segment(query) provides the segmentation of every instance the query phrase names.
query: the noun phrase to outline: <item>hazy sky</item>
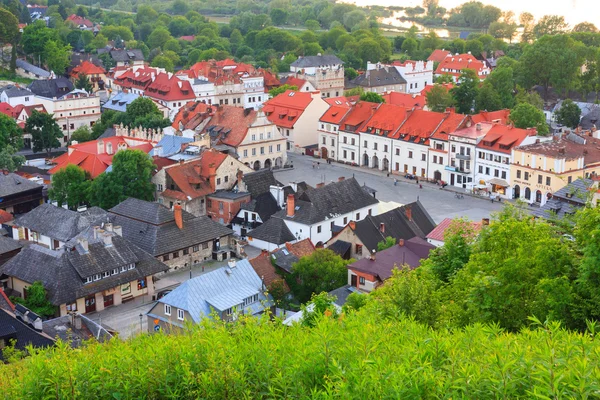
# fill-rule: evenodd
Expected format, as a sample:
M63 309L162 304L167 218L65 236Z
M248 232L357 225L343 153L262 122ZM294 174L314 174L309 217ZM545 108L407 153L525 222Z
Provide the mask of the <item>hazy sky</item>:
M505 10L512 10L518 16L521 12L528 11L538 18L544 15L553 14L563 15L569 24L573 25L583 21L591 22L600 28L600 0L478 0L485 4L490 4ZM422 0L344 0L345 2L354 3L360 6L370 5L395 6L414 6L422 4ZM467 0L439 0L440 5L449 9L458 6Z

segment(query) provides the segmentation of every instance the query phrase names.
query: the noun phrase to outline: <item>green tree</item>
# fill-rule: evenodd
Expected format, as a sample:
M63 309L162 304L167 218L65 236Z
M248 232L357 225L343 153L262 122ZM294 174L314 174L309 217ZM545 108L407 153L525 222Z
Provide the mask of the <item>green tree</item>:
M54 41L50 40L45 44L44 55L48 69L59 75L64 73L70 64L71 54L71 45L63 45L58 41Z
M48 193L50 199L57 202L59 207L61 207L66 204L72 210L76 210L78 206L89 204L89 200L91 184L88 174L83 169L76 165L69 165L52 175L52 186Z
M543 111L533 105L526 103L519 103L515 108L511 110L510 116L510 120L514 125L515 127L524 129L529 128L536 128L538 133L541 135L545 135L549 133L549 128Z
M566 22L564 16L554 15L547 15L541 18L533 29L533 33L538 39L545 35L557 35L563 33L567 30L569 26Z
M577 24L573 27L572 32L589 32L594 33L598 32L598 28L592 23L588 22L584 22Z
M324 292L317 294L313 294L309 303L301 306L302 315L301 324L306 327L314 327L320 318L327 317L337 319L339 316L339 312L335 304L335 297Z
M472 112L478 92L478 87L480 81L475 71L470 69L463 69L458 79L458 85L450 90L456 104L457 112L463 114L469 114Z
M320 25L318 21L314 20L309 20L305 21L304 25L307 29L312 31L316 31L320 29Z
M56 42L58 39L58 31L47 27L44 21L38 20L24 28L21 40L21 45L24 52L37 61L41 56L45 62L45 57L47 53L46 48L46 44L52 41Z
M167 56L163 54L156 56L152 61L151 66L154 67L163 68L169 72L173 72L174 70L174 63L172 59Z
M269 92L270 97L275 97L287 91L288 90L297 91L298 87L294 85L285 84L278 87L271 89Z
M5 146L0 146L0 170L8 170L9 172L13 172L17 170L24 165L26 161L25 157L20 155L16 155L16 149L10 145Z
M563 101L560 109L556 113L557 118L557 122L561 124L570 128L575 128L579 125L581 116L581 110L577 104L570 99L567 99Z
M482 42L479 40L475 39L473 40L467 40L465 43L465 51L469 52L475 57L481 57L484 50L484 46Z
M91 186L90 201L92 205L100 207L104 209L109 209L130 197L148 201L153 201L155 188L151 180L155 166L150 156L140 150L121 150L114 155L112 165L112 172L100 174L93 182Z
M492 85L486 82L479 90L475 102L475 110L477 113L483 111L496 111L502 109L502 100L497 92Z
M91 93L93 92L93 87L88 77L85 73L80 73L77 77L76 82L75 80L74 86L79 89L85 90L86 92Z
M383 103L385 102L383 98L380 94L373 92L365 92L360 95L360 100L363 101L371 102L376 103Z
M61 146L59 139L63 138L63 134L56 122L52 114L42 113L35 110L26 122L25 131L26 132L32 135L33 152L45 151L49 158L52 150Z
M108 43L108 39L101 33L100 33L90 42L90 46L95 49L98 49L106 47ZM99 56L99 58L100 58L105 55L109 56L110 58L110 53L104 53Z
M113 67L117 65L110 55L110 53L102 53L97 57L101 60L104 67L107 71L113 68Z
M144 128L157 128L157 126L152 126L148 125L148 122L157 118L164 121L162 112L158 108L157 106L150 98L140 97L131 102L127 107L127 112L121 121L126 125L133 127L141 126ZM164 127L171 124L165 121L167 125L159 126L160 127Z
M352 80L356 78L358 76L358 72L353 68L349 67L347 68L345 68L344 72L345 78L349 79L347 80Z
M530 104L534 106L539 110L543 110L544 103L542 99L539 94L535 91L529 92L523 88L517 85L517 94L515 98L517 104L525 103Z
M165 27L159 26L151 33L146 41L146 43L150 49L162 48L163 45L169 40L173 39L169 31Z
M501 108L505 108L509 109L513 107L515 102L514 95L515 84L513 70L511 67L498 67L486 78L485 82L491 86L500 98L501 104Z
M354 261L352 260L348 261L343 259L329 249L317 249L315 252L308 256L303 257L293 265L293 272L286 276L286 280L292 291L298 300L305 302L310 299L312 294L330 291L346 284L347 280L347 270L346 266Z
M447 108L454 106L454 99L448 88L440 84L435 84L426 94L427 103L427 107L432 111L437 112L445 112Z
M70 138L72 143L74 140L78 143L88 142L88 141L92 140L91 133L91 131L89 127L85 125L83 125L78 128L72 133Z
M377 251L381 251L392 247L396 244L396 240L393 237L389 236L383 240L377 243Z
M406 38L403 42L401 46L401 51L409 55L413 55L416 51L418 48L418 43L416 39L410 38Z
M270 17L274 25L276 25L281 26L286 24L288 16L288 12L286 10L279 8L275 8L270 11Z
M22 134L21 130L13 119L4 114L0 114L0 149L4 149L8 146L12 146L13 148L20 149L23 147Z
M577 313L580 321L593 320L600 320L600 269L598 263L600 256L600 208L596 207L587 207L576 214L576 223L574 231L577 245L581 252L581 258L578 270L577 281L577 300L575 303L577 309Z
M5 9L0 7L0 46L4 47L3 46L10 43L15 51L19 35L18 20L16 16L9 11ZM11 61L11 71L14 72L13 64L17 65L16 64L16 53L17 52L13 51ZM28 16L30 14L27 12Z
M369 301L370 297L360 292L352 292L347 298L342 308L343 312L347 313L351 311L357 311L364 307Z
M11 297L11 300L16 303L20 303L35 313L43 317L52 317L56 315L57 308L48 301L47 297L47 293L41 281L37 281L27 288L27 298L25 299L18 297Z

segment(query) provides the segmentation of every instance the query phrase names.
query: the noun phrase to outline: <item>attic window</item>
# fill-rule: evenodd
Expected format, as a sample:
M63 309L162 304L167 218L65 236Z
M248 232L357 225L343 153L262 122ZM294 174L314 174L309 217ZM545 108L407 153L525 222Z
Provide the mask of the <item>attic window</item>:
M293 91L288 94L289 97L293 97L295 93L295 91L294 93Z
M289 253L287 249L282 249L283 254L285 255L289 255Z

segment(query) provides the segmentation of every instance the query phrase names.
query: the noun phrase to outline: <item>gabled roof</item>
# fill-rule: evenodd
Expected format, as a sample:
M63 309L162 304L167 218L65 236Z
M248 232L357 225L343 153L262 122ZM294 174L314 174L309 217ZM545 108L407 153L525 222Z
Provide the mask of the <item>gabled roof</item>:
M10 238L2 236L0 236L0 255L14 251L19 249L23 247L22 246L17 240L14 240Z
M436 248L419 237L415 237L408 240L405 240L403 246L397 244L385 250L375 253L375 260L368 258L364 258L348 265L348 269L361 272L367 273L375 276L382 281L384 281L392 276L392 272L394 268L401 268L403 264L407 265L410 269L414 269L420 266L421 260L428 258L430 251Z
M454 87L455 85L452 83L444 83L442 84L437 83L433 84L429 84L425 86L423 90L421 90L420 95L425 97L426 98L427 93L436 86L442 86L448 90L448 91Z
M243 175L242 180L244 183L248 192L250 192L252 199L258 198L261 194L270 193L270 186L283 186L280 182L276 180L272 171L267 169L263 169L255 172L248 173Z
M41 191L42 186L29 180L22 177L14 173L2 173L0 170L0 198L1 198L29 191L30 190L40 189Z
M379 242L383 241L388 237L394 238L397 244L399 239L407 240L414 237L424 238L435 228L436 224L420 202L421 201L417 201L375 216L370 215L363 219L354 223L354 233L369 251L376 250ZM384 232L381 231L381 224L384 224ZM410 219L408 214L410 208Z
M468 116L461 114L454 113L454 109L452 109L444 114L447 116L444 119L440 124L431 137L431 138L435 139L444 140L448 140L448 135L454 132L462 127L466 124Z
M103 109L107 109L116 111L121 112L126 112L128 105L141 96L139 94L130 92L119 92L107 100L102 107Z
M89 28L93 27L93 23L88 19L84 17L79 16L75 14L73 14L66 18L66 21L69 21L74 23L75 25L80 26L84 26L88 28Z
M332 55L318 55L316 56L312 56L300 57L291 64L292 67L300 68L315 67L323 67L337 65L342 65L343 61L336 56Z
M427 234L426 238L429 239L444 242L445 238L445 234L447 230L455 220L450 218L445 218L440 224ZM477 221L475 222L470 222L471 227L475 231L479 231L482 227L482 221Z
M82 61L79 65L72 69L70 76L72 77L76 77L80 74L84 74L88 76L94 75L105 74L106 71L102 68L96 65L89 61Z
M346 115L342 121L339 129L346 131L353 128L353 132L358 132L363 130L366 122L374 115L376 111L382 104L367 102L360 101L353 105L351 109Z
M4 102L0 102L0 113L12 118L16 118L15 109L8 103Z
M478 124L483 127L487 127L487 133L477 145L477 148L508 154L511 154L512 149L519 146L529 135L535 136L536 132L528 129L522 129L500 124L491 124L483 122Z
M262 68L258 68L257 71L263 76L264 82L264 86L267 87L279 86L281 83L277 76L270 71Z
M428 58L427 61L440 62L442 62L447 56L451 54L451 53L452 52L441 49L435 49Z
M393 137L393 135L406 119L408 115L407 109L403 107L382 103L373 115L363 126L360 131L363 132L381 136L386 136ZM379 129L379 133L375 132Z
M16 339L15 348L19 350L26 351L27 346L31 345L35 348L42 348L49 347L54 345L54 341L46 335L36 331L25 323L17 319L13 313L0 308L0 337L4 339ZM4 360L3 352L0 352L0 362Z
M182 152L188 143L192 143L195 139L182 136L173 135L169 135L165 134L162 138L156 145L148 154L152 156L157 156L157 147L161 147L161 153L160 157L169 157L177 154Z
M494 112L483 111L477 114L471 115L470 117L473 123L488 122L496 122L500 124L507 124L510 114L510 109L502 109L504 110L492 111Z
M143 53L140 49L114 49L110 51L110 55L113 60L117 62L143 61L145 60Z
M275 268L272 263L270 254L266 251L262 251L260 255L250 260L249 261L257 275L262 279L264 284L268 288L275 282L282 282L287 289L287 285L283 279L282 276L277 273Z
M241 210L250 211L257 213L260 217L263 222L266 222L273 214L277 212L281 209L273 196L270 192L266 192L257 196L257 197L246 203L242 203Z
M237 311L252 315L262 312L272 304L271 296L266 297L262 281L248 260L237 260L233 268L227 267L222 267L214 271L203 274L195 278L186 281L164 297L158 300L158 306L165 304L187 311L194 322L199 322L202 318L209 317L214 310L220 312L236 307ZM258 301L249 305L245 310L242 306L245 299L258 294ZM151 309L150 316L154 316Z
M319 188L312 189L308 189L298 196L295 202L295 212L292 217L288 216L286 208L273 215L274 219L280 218L301 224L312 225L329 219L336 215L349 213L362 208L377 204L378 200L371 195L360 186L354 177L340 181L331 183Z
M598 190L594 185L594 181L590 179L579 178L568 184L553 194L551 198L546 201L546 203L539 208L532 210L532 214L541 218L556 218L561 219L569 215L573 215L585 206L589 198L590 190Z
M256 122L259 116L256 110L225 105L218 108L212 117L204 131L211 133L211 137L215 136L219 137L219 143L235 147L239 146L246 136L249 128Z
M214 110L211 106L199 101L190 101L180 108L173 121L171 126L176 129L184 128L181 130L189 129L193 130L208 117Z
M0 209L0 224L3 224L12 221L14 218L14 216L10 213L4 210Z
M210 178L216 175L216 171L228 156L225 154L213 149L209 149L202 152L199 158L186 163L171 166L166 168L165 172L173 181L176 185L178 191L182 193L187 200L204 196L212 193L216 190Z
M51 73L41 68L31 64L24 60L18 59L17 58L16 63L17 68L20 68L37 76L45 78L49 78L51 75Z
M279 218L270 218L270 219L247 234L249 238L260 240L280 246L285 243L296 239L283 220Z
M172 75L165 73L159 73L151 84L146 89L145 96L166 101L173 101L192 100L196 98L193 90L189 81L185 80L181 80L174 75Z
M109 222L108 213L97 207L92 207L83 212L77 212L45 203L27 213L16 218L15 225L21 227L25 227L38 233L63 242L66 242L90 226L102 224L104 222Z
M34 244L27 247L1 267L0 271L8 276L15 277L29 284L40 280L47 291L49 301L56 306L66 303L71 303L79 298L113 288L122 284L147 277L168 270L167 266L129 241L115 234L110 234L111 246L105 246L103 237L94 238L93 228L89 228L84 235L89 242L87 251L79 244L68 244L65 249L53 250ZM95 273L112 272L109 277L85 284L85 279ZM135 262L135 268L113 275L112 270L126 265Z
M130 198L109 210L113 217L115 224L122 226L124 237L149 253L156 256L169 253L173 251L207 242L222 237L231 235L233 231L206 216L195 217L186 211L182 211L183 221L183 228L179 229L176 225L173 212L161 204Z
M352 82L355 85L369 88L402 84L406 84L406 81L395 67L382 67L377 69L369 70L355 78Z
M407 108L423 108L426 104L426 97L422 95L412 94L392 91L382 95L383 98L386 104L390 104L399 106Z
M308 92L299 92L288 90L265 102L262 110L270 121L276 125L290 128L293 127L296 122L312 101L312 94Z
M10 86L5 87L3 91L1 92L3 93L9 98L14 98L18 97L31 96L32 92L26 88L22 87L18 85L8 85Z
M346 115L346 114L350 112L350 107L345 105L332 105L321 117L319 120L320 122L327 123L339 124Z
M485 78L487 76L482 72L489 69L484 62L479 60L470 54L460 54L458 55L449 55L441 61L436 70L435 73L440 75L445 74L456 76L460 75L461 71L464 69L469 69L474 70L481 79Z
M292 86L296 86L299 91L303 90L306 83L306 80L298 78L294 76L288 76L281 79L281 84L286 84Z
M59 77L54 79L42 80L36 80L31 83L28 88L36 95L42 97L50 99L56 98L60 98L70 93L74 88L73 83L68 79L64 77Z

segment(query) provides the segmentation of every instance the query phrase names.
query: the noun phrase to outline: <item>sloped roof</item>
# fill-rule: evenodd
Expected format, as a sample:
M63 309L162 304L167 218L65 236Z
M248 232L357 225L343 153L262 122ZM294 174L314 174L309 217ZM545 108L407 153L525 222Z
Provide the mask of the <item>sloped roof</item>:
M40 77L47 78L51 76L50 72L47 71L41 68L31 64L24 60L18 59L17 58L16 63L17 68L20 68L24 70Z
M205 129L205 131L212 134L218 132L219 142L225 144L235 147L239 146L246 136L249 128L257 119L258 113L254 110L226 105L218 108Z
M377 135L393 135L406 119L408 115L408 111L406 108L385 103L380 105L372 116L362 127L360 131ZM377 129L381 130L379 134L375 133Z
M406 84L406 81L395 67L383 67L377 69L369 70L355 78L352 83L359 86L371 88L374 87L387 86L391 85Z
M451 53L452 52L441 49L435 49L427 59L428 61L439 62L443 61L447 56L451 54Z
M54 341L47 336L41 333L36 331L23 322L19 320L11 313L1 308L0 309L0 336L8 336L16 338L15 348L19 350L26 351L27 346L31 345L35 348L42 348L49 347L54 345ZM3 352L0 352L0 361L4 360Z
M0 236L0 255L6 253L8 253L12 251L20 249L23 246L16 240L14 240L10 238L2 236Z
M166 101L173 101L192 100L196 98L193 90L189 81L185 80L181 80L174 75L170 75L165 73L159 73L155 78L153 82L148 85L145 92L145 96Z
M277 273L275 268L271 262L271 257L269 253L263 250L260 255L250 260L249 261L257 275L262 279L265 285L268 289L274 282L282 281L287 289L287 285L281 276Z
M450 218L446 218L441 222L425 237L428 239L444 242L446 230L448 229L455 220ZM472 228L476 231L480 230L482 226L481 221L470 222Z
M110 55L113 60L117 62L142 61L146 60L145 59L143 53L140 49L114 49L110 51Z
M266 192L257 196L257 197L246 203L242 203L241 208L242 210L251 211L257 213L260 217L263 222L265 222L275 213L281 209L273 196L270 192Z
M185 129L194 129L211 114L213 107L202 102L198 101L190 101L180 108L173 121L171 126L176 129L180 129L180 124Z
M328 123L339 124L349 111L350 107L346 105L332 105L321 117L319 120L321 122Z
M360 101L356 103L346 115L342 121L340 125L340 130L348 130L349 127L356 127L355 133L363 130L365 124L375 113L382 104L367 102Z
M507 124L510 114L510 109L502 109L504 110L492 111L494 112L483 111L477 114L471 115L470 117L473 123L488 122L497 122L501 124Z
M186 163L171 166L166 169L166 173L174 181L177 186L178 190L186 196L193 198L201 197L214 192L216 188L212 184L210 177L216 175L216 171L223 162L229 156L213 149L203 151L199 158Z
M78 76L80 74L84 74L88 76L93 75L101 74L105 74L106 71L102 68L96 65L91 62L86 60L81 62L82 63L71 70L71 76L74 77Z
M419 237L415 237L404 241L404 246L395 245L385 250L376 253L375 260L368 258L364 258L357 261L352 264L348 265L348 269L367 273L375 276L384 281L392 276L392 272L395 267L401 268L404 263L411 269L419 267L422 259L428 258L430 251L436 248Z
M386 104L390 104L399 106L407 108L423 108L426 104L426 96L421 95L391 91L382 95L383 99L384 99Z
M279 218L270 218L270 219L247 234L249 238L260 240L280 246L285 243L296 239L283 220Z
M526 129L514 128L515 127L499 124L492 124L492 125L484 123L479 123L483 127L488 126L489 129L481 141L477 144L477 148L508 154L511 154L512 149L519 146L530 134L535 136L535 132Z
M156 151L156 147L162 147L161 157L169 157L182 152L184 145L185 145L194 141L194 139L182 136L173 135L169 135L165 134L162 138L156 145L148 154L152 156L157 156Z
M246 186L248 193L249 191L253 199L265 193L270 193L270 186L282 186L282 184L276 180L274 175L272 171L267 169L249 173L243 175L242 180Z
M41 185L37 184L14 173L4 173L0 172L0 198L18 194L31 190L37 189L41 189Z
M312 94L308 92L299 92L288 90L285 92L280 94L264 103L263 111L271 122L279 126L292 128L296 122L312 101L313 101Z
M12 221L14 218L14 216L10 213L4 210L0 209L0 224L3 224Z
M13 98L20 97L29 96L33 93L32 92L26 88L22 87L18 85L10 85L6 87L5 87L3 91L2 92L9 98Z
M28 87L31 92L38 96L44 97L50 99L56 98L60 98L66 95L71 92L74 88L73 83L68 79L64 77L59 77L54 79L42 80L36 80L31 83Z
M248 260L237 260L234 268L223 267L216 270L186 281L157 302L159 306L166 304L187 311L190 315L194 322L199 322L202 318L210 316L214 309L221 312L234 307L238 307L238 312L243 312L253 315L261 312L272 305L272 298L265 296L262 281ZM258 295L258 301L242 311L243 300L254 295ZM148 315L153 316L152 309Z
M310 56L300 57L291 64L292 67L302 68L311 67L318 67L327 66L340 65L344 62L334 55L318 55L316 56Z
M477 59L470 54L461 54L457 55L449 55L441 61L434 74L449 74L457 77L463 69L469 69L474 70L481 79L487 77L483 73L484 70L489 70L489 69L484 62ZM444 71L448 69L453 71ZM459 72L452 72L457 71Z
M121 112L126 112L128 105L141 96L139 94L130 92L118 92L117 94L108 99L108 100L102 107L103 109L107 109L116 111Z

